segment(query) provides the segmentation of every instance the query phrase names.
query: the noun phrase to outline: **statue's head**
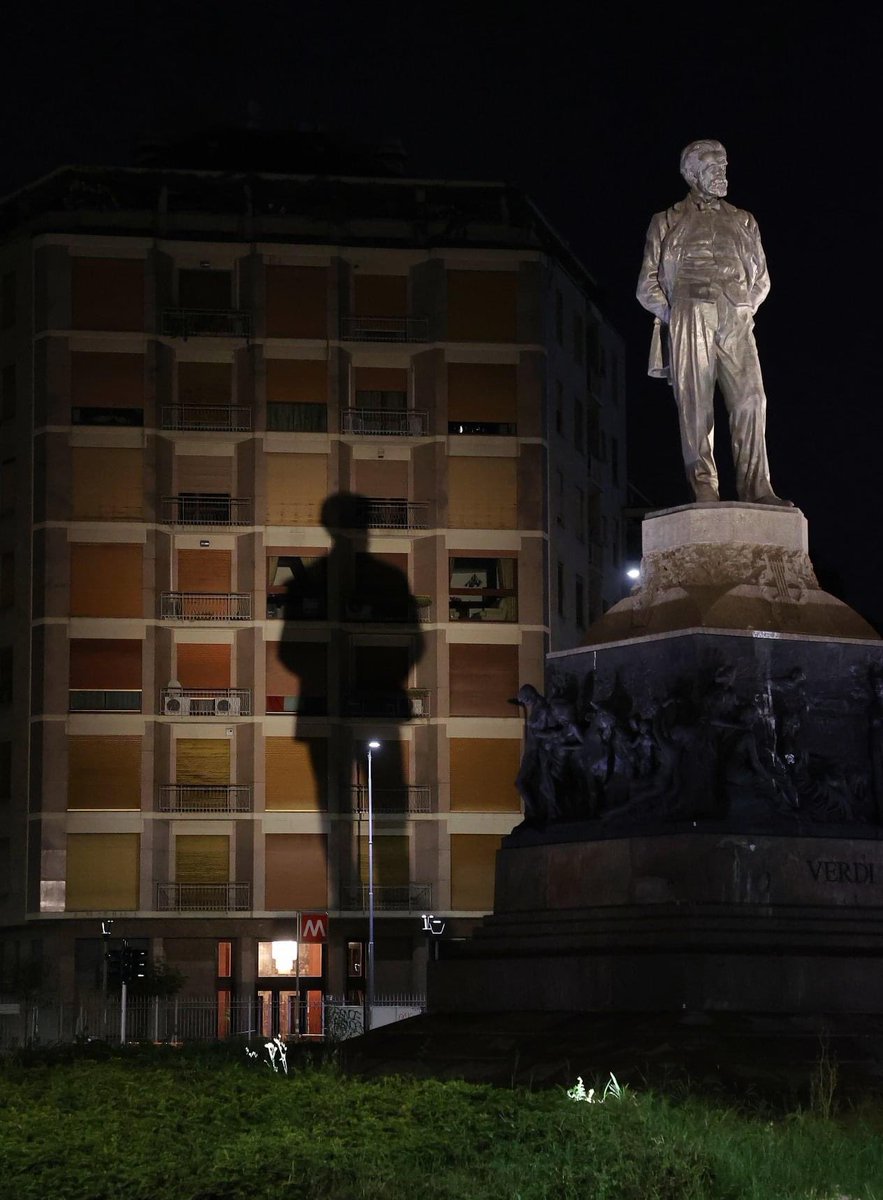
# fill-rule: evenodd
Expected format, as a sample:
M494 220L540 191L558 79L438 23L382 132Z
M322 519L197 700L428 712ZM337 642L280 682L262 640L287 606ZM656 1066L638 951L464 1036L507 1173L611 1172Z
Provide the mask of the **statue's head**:
M722 197L727 194L728 184L726 175L727 157L725 149L719 141L708 139L702 139L691 143L682 150L680 161L680 171L691 190L708 197Z

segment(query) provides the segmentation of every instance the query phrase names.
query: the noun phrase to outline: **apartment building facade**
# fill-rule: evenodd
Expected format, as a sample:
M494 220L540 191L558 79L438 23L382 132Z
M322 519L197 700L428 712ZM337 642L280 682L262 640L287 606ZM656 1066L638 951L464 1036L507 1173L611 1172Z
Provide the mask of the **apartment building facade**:
M382 743L372 756L378 991L419 991L432 940L426 916L449 937L462 937L491 905L495 848L521 816L514 783L521 749L521 713L511 702L521 682L543 687L544 653L579 643L588 624L625 592L619 558L625 485L622 347L596 305L591 278L527 200L505 185L66 168L3 202L0 310L0 992L28 973L49 993L71 999L98 987L105 945L100 922L183 973L187 994L217 996L220 1029L231 995L259 995L267 1032L318 1031L323 995L359 1000L364 992L367 891L367 742ZM299 915L328 913L326 941L297 942Z

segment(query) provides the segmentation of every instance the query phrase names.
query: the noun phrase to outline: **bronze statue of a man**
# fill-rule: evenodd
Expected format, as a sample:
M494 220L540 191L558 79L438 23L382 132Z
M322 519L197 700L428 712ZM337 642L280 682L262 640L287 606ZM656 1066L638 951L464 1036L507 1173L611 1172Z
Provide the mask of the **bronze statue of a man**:
M727 156L719 141L701 140L689 144L681 154L680 170L690 189L688 197L651 219L636 297L655 317L649 374L670 379L678 409L684 466L697 503L719 501L718 476L713 452L714 432L713 400L715 384L719 384L728 412L739 501L784 506L792 504L775 496L770 480L765 440L766 401L753 329L753 315L769 291L769 277L757 225L752 215L725 202Z

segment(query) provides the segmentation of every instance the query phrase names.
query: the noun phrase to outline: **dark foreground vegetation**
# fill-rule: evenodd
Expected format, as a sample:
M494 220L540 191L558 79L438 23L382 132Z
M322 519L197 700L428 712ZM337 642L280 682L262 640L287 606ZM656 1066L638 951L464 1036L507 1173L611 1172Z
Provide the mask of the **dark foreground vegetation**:
M883 1104L870 1100L837 1112L834 1077L821 1076L811 1107L786 1114L765 1109L718 1106L685 1093L675 1099L637 1090L599 1105L572 1101L561 1089L533 1092L451 1082L391 1078L366 1082L344 1075L331 1061L289 1060L289 1076L269 1070L262 1046L257 1059L231 1053L144 1048L121 1053L92 1049L23 1056L0 1061L0 1198L12 1200L281 1200L541 1200L697 1200L706 1198L883 1200Z

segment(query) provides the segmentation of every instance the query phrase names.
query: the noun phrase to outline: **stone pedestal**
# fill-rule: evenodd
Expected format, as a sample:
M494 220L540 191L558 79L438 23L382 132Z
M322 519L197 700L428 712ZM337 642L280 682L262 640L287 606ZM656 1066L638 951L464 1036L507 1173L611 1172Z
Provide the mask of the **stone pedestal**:
M494 912L468 942L445 947L443 960L430 965L429 1000L432 1011L655 1012L686 1010L742 1012L883 1014L883 641L857 613L819 589L807 552L807 521L796 509L722 503L665 510L645 518L641 583L592 628L584 648L548 655L546 697L523 786L535 779L541 817L513 831L498 853Z

